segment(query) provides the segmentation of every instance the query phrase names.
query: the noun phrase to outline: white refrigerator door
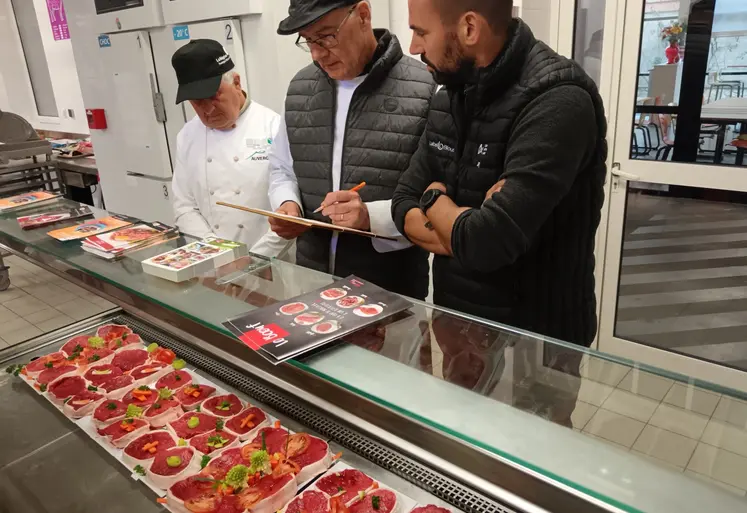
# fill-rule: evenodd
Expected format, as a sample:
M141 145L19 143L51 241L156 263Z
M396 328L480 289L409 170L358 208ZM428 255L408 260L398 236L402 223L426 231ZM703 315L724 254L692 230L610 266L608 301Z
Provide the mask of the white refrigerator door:
M189 102L185 102L180 105L176 105L176 96L178 85L175 73L171 64L171 59L174 53L181 47L196 39L212 39L221 43L235 64L234 70L241 76L242 85L246 90L247 76L240 23L238 19L222 20L174 26L152 31L154 57L158 74L158 81L161 86L168 120L166 127L173 161L175 161L176 141L177 135L186 122L190 120L196 115Z
M143 176L164 179L170 179L172 175L172 168L169 150L169 143L166 136L163 109L157 105L161 101L157 77L152 53L150 36L145 30L125 33L109 34L110 46L101 47L102 59L112 87L110 108L106 111L108 124L107 137L115 139L120 153L120 159L126 170L126 175Z

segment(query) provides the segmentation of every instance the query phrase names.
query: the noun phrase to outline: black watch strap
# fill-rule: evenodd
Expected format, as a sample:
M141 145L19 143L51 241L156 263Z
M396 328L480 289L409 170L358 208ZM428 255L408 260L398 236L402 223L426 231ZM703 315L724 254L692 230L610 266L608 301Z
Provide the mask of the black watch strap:
M446 194L442 191L437 189L430 189L423 194L420 201L420 206L421 210L425 213L434 205L441 196Z

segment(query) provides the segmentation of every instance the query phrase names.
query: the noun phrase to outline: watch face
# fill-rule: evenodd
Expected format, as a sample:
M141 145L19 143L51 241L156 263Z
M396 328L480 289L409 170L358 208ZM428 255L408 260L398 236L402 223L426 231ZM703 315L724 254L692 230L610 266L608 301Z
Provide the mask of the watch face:
M421 199L421 209L424 211L428 210L435 202L442 193L442 192L436 189L427 190L423 195Z

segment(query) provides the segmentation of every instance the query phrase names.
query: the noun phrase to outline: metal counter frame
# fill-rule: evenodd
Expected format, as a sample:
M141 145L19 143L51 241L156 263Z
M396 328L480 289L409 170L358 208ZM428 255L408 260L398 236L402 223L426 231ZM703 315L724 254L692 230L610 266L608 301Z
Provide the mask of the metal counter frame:
M120 306L127 313L145 320L165 332L185 342L193 349L273 388L282 389L300 403L313 405L329 416L414 460L430 468L438 469L446 476L511 509L528 513L546 511L556 513L617 512L623 510L550 479L410 418L288 364L273 366L233 339L194 320L181 315L145 297L131 293L0 233L0 242L13 253L89 290Z

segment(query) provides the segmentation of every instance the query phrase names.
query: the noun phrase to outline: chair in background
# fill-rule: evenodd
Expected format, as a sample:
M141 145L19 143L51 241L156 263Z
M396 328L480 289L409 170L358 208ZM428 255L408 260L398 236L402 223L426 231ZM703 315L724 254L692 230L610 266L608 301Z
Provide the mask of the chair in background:
M740 166L744 166L744 159L745 151L747 151L747 140L741 139L737 139L732 141L731 145L737 148L735 165Z

